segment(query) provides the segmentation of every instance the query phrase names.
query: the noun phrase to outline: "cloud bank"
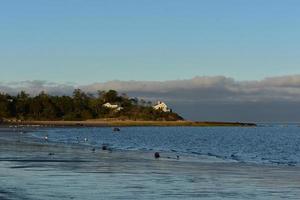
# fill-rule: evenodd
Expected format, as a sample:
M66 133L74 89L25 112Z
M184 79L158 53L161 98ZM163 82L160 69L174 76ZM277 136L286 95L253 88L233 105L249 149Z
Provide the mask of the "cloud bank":
M269 78L259 81L237 81L231 78L222 76L210 77L203 76L201 77L198 76L194 78L186 80L176 80L159 82L149 81L112 81L104 83L97 83L80 87L89 92L94 92L98 90L107 90L112 88L124 92L136 94L143 96L155 98L163 98L172 101L197 102L201 101L232 102L239 102L278 101L300 101L300 75L295 75L293 76L275 77Z
M33 95L35 95L42 91L52 94L59 95L71 95L74 88L80 88L85 91L91 93L95 93L99 90L105 90L114 89L122 93L126 93L130 95L151 100L163 100L170 104L176 110L183 114L185 118L203 120L250 121L300 121L300 85L300 75L290 75L292 76L271 77L256 81L238 81L228 77L222 76L206 77L208 76L198 76L191 79L182 80L160 81L112 81L87 85L62 84L44 81L26 81L20 82L0 83L0 91L6 93L15 94L20 91L23 90Z

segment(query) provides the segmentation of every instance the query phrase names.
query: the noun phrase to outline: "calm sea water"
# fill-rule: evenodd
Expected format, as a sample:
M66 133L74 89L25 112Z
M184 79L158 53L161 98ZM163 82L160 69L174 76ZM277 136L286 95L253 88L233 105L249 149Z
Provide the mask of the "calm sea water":
M181 155L197 156L198 155L205 155L217 157L226 160L235 160L241 162L260 163L269 164L296 165L300 165L300 127L297 125L260 125L262 126L245 128L237 127L127 127L121 128L121 132L113 132L111 128L54 128L36 132L31 135L41 140L47 134L49 138L49 142L55 143L78 144L94 147L100 147L104 144L109 145L111 149L126 150L138 150L149 151L172 152Z
M299 199L300 193L300 128L296 125L282 126L276 125L252 128L230 127L136 127L121 128L121 132L113 132L111 128L56 128L40 129L19 127L15 128L0 128L0 200L55 200L84 199L88 200L101 199L164 199L168 200L179 199L203 199L207 200L256 199L262 200L291 199ZM153 158L153 151L161 151L162 159ZM100 147L104 144L108 145L113 151L102 151ZM181 159L172 159L179 155ZM49 139L45 141L46 134Z

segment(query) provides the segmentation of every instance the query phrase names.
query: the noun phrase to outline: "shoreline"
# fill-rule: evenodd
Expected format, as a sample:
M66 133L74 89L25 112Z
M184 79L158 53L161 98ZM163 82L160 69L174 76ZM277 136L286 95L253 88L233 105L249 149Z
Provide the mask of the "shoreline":
M208 122L202 121L204 122L192 121L144 121L122 120L97 120L75 121L53 121L45 120L38 121L40 120L17 121L10 121L6 120L0 125L29 125L52 126L71 126L78 127L82 126L95 127L113 127L117 126L122 127L147 126L156 126L160 127L169 126L167 127L174 126L179 126L202 127L217 127L215 126L224 127L254 127L257 125L253 123L228 122Z

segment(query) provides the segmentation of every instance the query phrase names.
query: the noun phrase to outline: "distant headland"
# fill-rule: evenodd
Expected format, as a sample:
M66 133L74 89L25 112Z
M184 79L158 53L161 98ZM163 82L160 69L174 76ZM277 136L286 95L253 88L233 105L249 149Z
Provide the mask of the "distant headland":
M14 96L7 94L0 94L0 122L7 124L26 125L83 126L253 126L256 124L244 123L218 122L198 122L186 121L178 114L168 107L166 103L159 101L156 104L150 101L146 101L142 99L128 97L126 94L119 94L116 90L102 91L98 91L97 95L86 93L79 89L75 89L72 96L57 96L49 95L43 92L35 96L31 96L23 91Z

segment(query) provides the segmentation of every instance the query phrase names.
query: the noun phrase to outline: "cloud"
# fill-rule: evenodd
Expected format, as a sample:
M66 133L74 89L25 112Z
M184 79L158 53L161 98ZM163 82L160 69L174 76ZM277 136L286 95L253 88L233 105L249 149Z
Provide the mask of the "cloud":
M112 81L79 86L74 84L66 83L62 84L44 81L26 81L18 82L0 83L0 91L6 93L15 94L20 91L23 90L33 95L35 95L42 91L52 94L59 95L71 95L73 90L78 87L87 92L96 94L98 90L105 90L114 89L121 93L127 93L128 95L154 101L159 100L165 101L187 118L192 119L210 120L241 121L300 121L300 81L300 75L290 75L292 76L270 77L256 81L238 81L228 77L222 76L216 76L212 77L204 76L197 76L191 79L181 80L159 81Z
M14 95L21 91L25 91L31 95L36 95L43 91L49 94L58 95L71 95L75 87L73 85L67 84L63 84L51 82L40 80L34 80L32 81L26 81L14 82L0 83L0 92L9 94Z
M103 90L114 89L118 91L150 98L161 98L172 101L207 102L205 101L214 102L238 102L279 101L300 101L300 75L296 75L292 76L289 76L266 78L260 81L237 81L231 78L220 76L213 77L199 76L191 79L185 80L159 81L112 81L104 83L99 83L83 86L81 88L92 93L98 90Z

